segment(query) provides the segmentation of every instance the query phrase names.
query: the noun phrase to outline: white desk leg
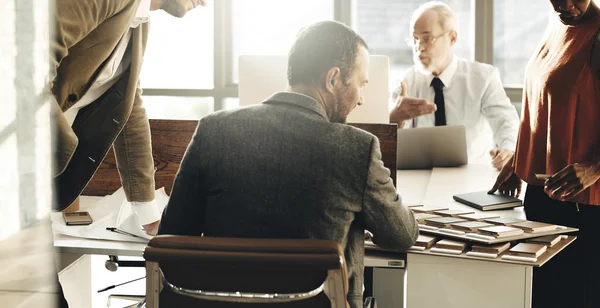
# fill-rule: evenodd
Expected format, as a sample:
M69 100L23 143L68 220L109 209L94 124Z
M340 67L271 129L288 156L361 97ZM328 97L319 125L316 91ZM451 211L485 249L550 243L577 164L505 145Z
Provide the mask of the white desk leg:
M523 307L529 308L531 288L531 266L518 265L502 263L480 261L409 253L407 257L407 308L430 307L467 308L483 307L490 308Z
M533 268L530 266L525 268L525 307L527 308L531 308L532 306L532 293L533 273Z
M56 253L55 258L57 263L57 267L59 271L59 280L63 289L64 294L70 308L87 308L92 307L91 280L91 255L85 255Z

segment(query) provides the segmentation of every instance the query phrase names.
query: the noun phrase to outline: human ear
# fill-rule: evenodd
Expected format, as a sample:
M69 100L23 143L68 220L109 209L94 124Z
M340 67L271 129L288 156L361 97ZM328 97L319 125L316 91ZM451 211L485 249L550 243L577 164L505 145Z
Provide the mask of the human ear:
M457 32L453 30L449 34L451 42L451 45L454 45L457 41L458 36Z
M326 72L325 77L325 88L326 88L328 92L334 93L335 89L336 86L338 82L341 82L340 75L341 73L339 67L332 67Z

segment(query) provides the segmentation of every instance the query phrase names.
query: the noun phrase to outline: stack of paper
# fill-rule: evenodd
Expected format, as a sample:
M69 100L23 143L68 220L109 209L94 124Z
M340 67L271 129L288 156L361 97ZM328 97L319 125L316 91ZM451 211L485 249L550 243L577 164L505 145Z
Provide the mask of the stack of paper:
M88 211L93 220L92 224L85 226L67 226L60 211L51 213L52 229L57 233L69 236L84 238L107 240L137 242L147 242L152 238L144 232L139 223L137 215L131 211L131 205L126 199L124 191L122 187L111 195L101 198L95 202L87 204L81 203L81 211ZM164 210L169 198L165 193L164 188L159 188L155 194L155 198L160 214ZM105 228L114 228L137 236L121 234L109 231Z

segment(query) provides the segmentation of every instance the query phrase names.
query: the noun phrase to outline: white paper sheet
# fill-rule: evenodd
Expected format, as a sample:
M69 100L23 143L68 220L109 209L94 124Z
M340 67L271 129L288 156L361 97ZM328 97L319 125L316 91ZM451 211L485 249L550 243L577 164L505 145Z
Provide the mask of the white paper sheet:
M124 191L122 187L111 195L106 196L94 202L86 203L81 201L80 206L80 211L88 211L94 222L87 226L67 226L60 211L51 213L52 228L54 232L70 236L83 238L135 242L148 242L152 237L145 233L138 222L137 215L131 211L131 205L126 199ZM155 198L160 214L164 210L169 198L165 193L164 188L159 188L155 194ZM140 236L143 238L138 238L113 232L106 230L107 227L116 227L120 230Z

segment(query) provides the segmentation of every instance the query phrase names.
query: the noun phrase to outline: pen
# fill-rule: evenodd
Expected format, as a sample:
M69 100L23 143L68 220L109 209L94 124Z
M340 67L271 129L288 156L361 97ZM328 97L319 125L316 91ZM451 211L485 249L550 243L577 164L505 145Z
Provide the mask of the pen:
M536 179L545 180L551 177L553 175L545 174L535 174Z
M116 288L117 287L126 284L140 280L145 278L145 276L125 282L114 285L112 285L108 287L98 290L97 293L105 292L105 291Z
M148 240L147 238L142 237L119 229L114 227L106 227L106 230L120 234L125 235L132 236L134 237L143 239Z

